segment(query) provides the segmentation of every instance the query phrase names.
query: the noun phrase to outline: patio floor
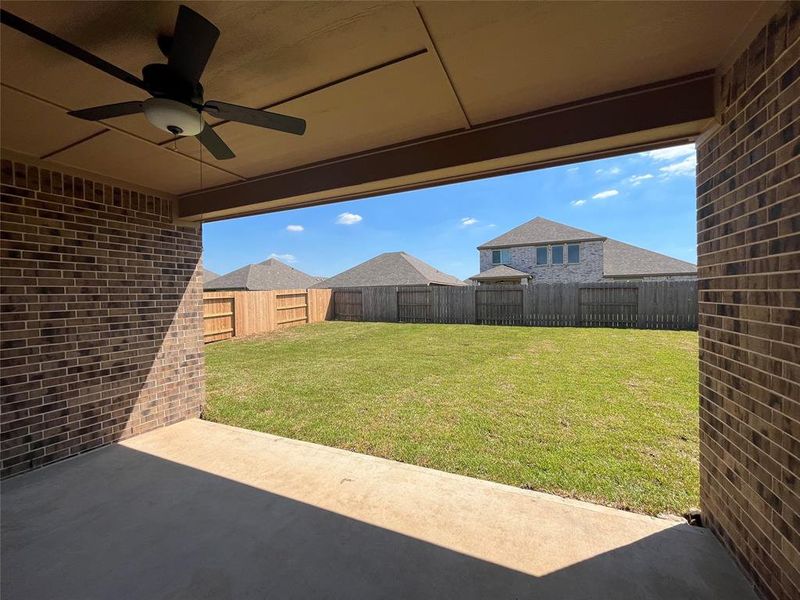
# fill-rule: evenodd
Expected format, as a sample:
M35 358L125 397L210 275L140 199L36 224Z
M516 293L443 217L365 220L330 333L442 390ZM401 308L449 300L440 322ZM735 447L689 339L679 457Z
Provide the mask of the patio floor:
M6 600L26 598L145 598L149 599L298 598L619 598L756 598L749 584L710 532L682 524L208 422L189 420L4 482L2 504L2 597Z

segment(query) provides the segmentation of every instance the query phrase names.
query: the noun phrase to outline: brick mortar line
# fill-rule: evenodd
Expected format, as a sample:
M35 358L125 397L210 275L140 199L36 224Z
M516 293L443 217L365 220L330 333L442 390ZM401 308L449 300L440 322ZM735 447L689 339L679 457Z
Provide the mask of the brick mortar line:
M793 194L777 201L771 204L751 209L739 215L701 229L699 227L697 231L698 239L702 234L710 232L726 225L733 225L735 222L763 211L768 213L770 209L780 205L786 204L800 196L800 194ZM779 223L797 216L800 212L800 211L776 219L768 220L760 224L728 234L698 243L699 245L727 238L740 233L769 225L773 223ZM704 217L698 217L698 220L702 220L711 219L723 211L727 211L743 205L751 201L757 196L769 191L764 189L764 191L748 197L734 204L714 212ZM793 234L791 233L776 236L779 237L787 237ZM793 179L784 182L780 185L793 181ZM800 175L796 178L800 181Z
M731 163L730 156L726 162L725 157L735 152L754 140L752 134L745 136L740 142L735 142L735 139L748 124L762 114L768 112L770 105L785 96L792 97L795 86L800 86L799 82L794 82L787 88L780 91L763 107L717 143L714 151L724 146L729 140L734 139L734 144L731 148L727 149L713 162L704 168L699 173L717 173L725 168L725 162L729 165L734 163L750 152L773 139L785 129L795 123L796 119L781 127L780 122L786 112L795 108L796 100L790 100L788 104L773 114L768 116L762 125L763 129L777 121L778 125L777 130L769 137L760 141L748 151L742 150L742 154ZM760 101L766 90L753 101ZM723 132L726 125L723 125Z
M800 179L800 175L795 175L786 179L757 191L734 203L711 213L706 217L701 217L704 219L714 215L723 210L727 210L749 201L758 196L769 192L783 185L794 182L796 179ZM742 191L743 187L738 187L737 189L728 191L728 192L713 200L710 200L697 208L696 212L698 213L713 203L719 202L732 194L736 194ZM798 194L792 194L783 200L795 198ZM749 214L755 211L751 210L743 214ZM750 181L746 186L752 184ZM706 195L710 192L707 192L703 195ZM698 196L698 203L700 199Z
M721 459L723 455L730 456L724 449L712 439L711 441L721 450L723 454L714 452L712 447L707 444L704 439L700 441L700 445L705 445L714 456ZM731 488L739 491L742 498L746 496L737 485L728 478L723 471L718 468L717 469L721 474L723 479L728 483ZM771 512L778 514L776 510L766 502L750 484L749 482L743 480L743 483L757 496L766 504ZM755 520L751 519L756 528L760 531L765 538L771 539L771 536L761 528ZM741 468L745 472L750 472L744 464L731 456L731 460L735 461ZM705 468L706 474L718 483L718 489L720 488L719 483L719 479L712 474L709 469ZM751 513L734 500L734 501L741 512L747 516ZM765 486L764 482L758 479L759 483Z
M748 257L720 262L714 262L710 264L697 264L698 270L702 268L706 269L735 264L750 263L774 258L789 257L795 255L800 255L800 250L793 250L788 252L784 252L757 257ZM740 248L746 248L754 244L768 242L777 240L781 240L788 237L798 235L796 232L785 236L770 238L742 246L738 246L699 255L705 257L715 254L726 252ZM775 274L774 270L761 273L751 273L754 274ZM703 277L705 280L707 277Z
M736 560L743 572L747 573L751 572L752 567L746 563L741 562L738 555L741 551L738 547L730 545L723 540L722 543L729 550ZM747 515L750 513L745 509L729 494L727 498L719 498L720 501L733 502L740 513ZM759 542L750 537L745 542L746 547L751 543L755 543L767 557L771 557L771 552L763 547ZM701 470L704 470L706 474L716 485L718 489L722 489L727 486L721 485L719 479L707 470L701 466ZM774 545L771 536L764 532L758 524L752 519L750 519L758 531L762 534L765 539L769 540L771 545ZM729 483L729 488L736 490L736 485L723 475L724 480ZM772 589L761 576L756 572L756 576L767 588ZM780 547L778 550L791 565L791 561L785 555ZM727 515L729 511L713 511L717 514ZM741 519L736 519L746 531L747 529L741 521ZM749 547L747 548L751 554L755 550ZM729 537L732 533L726 529L726 533ZM726 516L725 520L730 522L731 518ZM716 515L714 519L720 519ZM713 455L720 457L716 453ZM743 464L742 468L746 470ZM743 556L742 559L748 559ZM711 449L707 444L707 448ZM735 461L740 465L739 461ZM770 507L773 512L775 511Z
M727 486L740 492L740 496L746 499L744 494L739 486L728 478L722 470L717 469L728 486ZM749 511L740 505L735 499L728 495L726 500L734 502L739 510L742 514L749 514ZM726 452L720 447L723 451L725 456L731 456L731 460L740 466L742 471L750 473L746 466ZM755 495L761 498L757 491L747 481L740 477L742 483ZM762 533L763 537L770 540L771 536L760 527L756 521L751 519L757 530ZM726 486L720 485L719 478L715 477L708 469L705 469L707 476L711 477L717 483L718 489ZM701 440L700 444L705 446L711 450L711 447L706 444ZM720 454L714 453L715 457L721 458ZM769 505L769 509L773 512L776 510ZM758 482L765 484L759 479Z
M749 85L744 88L737 98L744 97L761 78L766 76L771 67L775 65L781 61L785 55L794 50L796 45L800 44L800 37L789 44L776 56L772 60L771 65L766 66L766 53L764 58L765 65L761 69L761 74ZM741 51L737 61L747 54L749 59L749 52L752 44ZM773 79L776 80L783 76L791 67L791 65L787 69L778 73ZM723 75L733 72L736 60ZM769 32L767 29L767 36L769 36ZM754 38L751 42L756 40ZM765 51L766 52L766 44Z
M739 176L744 174L744 172L753 168L767 160L771 157L776 155L779 150L786 147L788 143L779 148L741 170L737 170L729 177L721 181L698 196L698 205L704 208L715 201L719 200L719 198L700 204L702 199L706 198L713 192L732 180L734 180ZM737 190L731 190L731 192L736 192L742 187L750 184L778 170L788 164L793 164L797 159L791 156L785 161L776 165L763 173L737 186ZM711 178L705 178L704 181L710 181ZM785 180L776 185L785 184ZM758 193L763 193L767 188ZM699 179L697 173L695 178Z
M726 383L711 374L706 372L704 375L717 382L729 389L737 392L753 401L786 418L800 426L800 422L789 416L779 411L777 411L772 407L753 397L749 394ZM756 387L767 391L788 400L792 401L792 399L777 393L754 382L743 377L738 376L724 369L699 358L698 362L718 371L732 375L738 379L743 380ZM795 456L794 454L772 440L767 440L771 443L782 448L788 453L800 460L800 457ZM798 439L776 426L775 427L792 439ZM739 422L743 422L741 420L732 415L731 416ZM750 412L745 407L740 407L747 412ZM703 386L702 381L699 386ZM748 428L752 429L753 428L748 426Z
M720 412L724 413L727 417L743 426L748 430L752 432L758 433L764 437L758 430L732 413L728 410L726 410L722 404L713 403L710 398L707 397L708 394L720 394L706 385L700 384L701 389L706 390L706 395L701 394L702 397L719 408ZM785 466L780 463L766 451L759 448L762 455L777 467L780 472L788 471ZM756 414L743 407L740 406L741 409L749 414L754 416L761 421L764 421L774 428L782 432L780 428L760 417ZM731 426L725 423L726 426L734 431L745 441L752 446L758 447L753 443L744 435ZM788 454L795 458L797 458L794 454L779 444L774 442L769 442L773 445L779 448ZM783 487L783 483L762 466L763 470L768 473L770 477ZM730 389L732 387L723 383L712 376L708 377ZM759 479L763 484L767 485L767 484ZM756 461L760 466L760 461ZM706 421L707 424L711 424ZM750 458L754 458L751 455ZM771 408L767 406L766 408Z
M739 350L748 354L752 354L758 356L762 356L785 365L793 366L796 364L791 361L778 358L752 350L746 349L740 346L735 346L722 341L719 339L711 340L705 337L701 339L707 339L713 343L722 345L731 348ZM755 370L770 376L774 376L787 381L794 383L793 381L782 375L777 375L750 365L748 367ZM719 355L715 352L708 350L699 349L702 351L709 352L709 353L720 356L728 360L734 360L727 356ZM751 338L755 336L747 336ZM734 361L739 363L741 361Z
M770 338L765 338L760 336L742 332L737 332L704 324L702 327L708 330L741 335L759 340L765 341L771 343L776 342L790 346L792 345L781 340L777 340ZM716 315L711 315L716 317L737 321L741 321L743 320L730 317L724 317ZM705 339L711 339L701 333L699 335ZM761 323L761 322L748 320L748 322L754 322ZM718 341L717 339L712 341Z
M797 100L791 102L776 113L768 118L764 124L764 128L776 120L778 121L778 128L776 132L769 137L757 143L754 147L749 150L745 151L744 148L753 137L748 136L723 153L710 164L701 170L696 171L697 176L707 180L723 170L727 166L734 164L749 153L766 144L780 135L783 130L795 124L798 119L795 119L783 127L780 127L779 123L784 113L794 108ZM717 144L717 148L721 147L728 139L737 136L738 129L722 140ZM735 154L741 148L741 154L731 162L731 155ZM784 93L789 91L793 86L799 84L796 82L789 88L779 93L776 99ZM756 117L759 113L768 109L768 105L765 106L748 121ZM787 142L774 151L785 147L792 142Z

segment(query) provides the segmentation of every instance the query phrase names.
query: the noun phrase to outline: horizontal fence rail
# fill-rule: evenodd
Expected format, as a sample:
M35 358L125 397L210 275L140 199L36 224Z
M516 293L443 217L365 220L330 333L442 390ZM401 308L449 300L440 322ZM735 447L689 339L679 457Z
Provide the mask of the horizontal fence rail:
M340 320L427 323L463 323L538 326L608 327L651 329L697 329L697 284L693 281L636 281L632 282L566 283L519 285L489 285L454 287L442 286L370 287L333 289L334 318Z
M332 292L328 289L295 289L271 291L235 291L203 292L204 314L204 341L208 343L236 337L261 334L288 327L333 319Z

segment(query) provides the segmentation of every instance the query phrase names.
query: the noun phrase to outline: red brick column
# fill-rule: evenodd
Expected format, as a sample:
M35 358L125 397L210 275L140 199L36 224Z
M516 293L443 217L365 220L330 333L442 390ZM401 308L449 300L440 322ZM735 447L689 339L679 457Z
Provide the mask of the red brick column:
M698 249L700 304L700 435L701 497L705 520L739 561L766 597L800 599L800 157L800 4L786 4L721 80L722 127L698 145Z
M0 211L1 255L0 324L2 356L0 432L2 436L2 476L18 473L155 428L200 414L204 391L202 328L201 229L174 225L172 201L3 159Z

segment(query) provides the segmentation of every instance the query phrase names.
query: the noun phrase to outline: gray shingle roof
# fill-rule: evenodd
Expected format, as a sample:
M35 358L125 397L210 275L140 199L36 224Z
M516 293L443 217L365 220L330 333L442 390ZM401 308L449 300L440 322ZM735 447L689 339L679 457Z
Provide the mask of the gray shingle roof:
M323 278L312 276L272 258L257 264L251 264L221 276L204 284L204 290L218 290L229 289L254 291L259 290L306 289L323 280Z
M204 283L206 283L210 281L219 277L220 275L214 272L207 269L203 268L203 279Z
M499 265L472 276L470 279L475 280L488 280L504 278L512 279L521 278L531 278L530 274L505 265Z
M607 239L600 235L565 225L541 217L537 217L479 246L478 249L483 249L531 245L560 242L602 240Z
M659 275L696 275L697 271L696 265L658 253L611 239L606 239L603 245L604 269L604 276L611 277L620 277L644 275L650 276Z
M319 288L348 287L381 286L426 285L434 284L460 286L465 284L457 278L442 272L415 257L403 252L391 252L381 254L371 259L313 286Z

